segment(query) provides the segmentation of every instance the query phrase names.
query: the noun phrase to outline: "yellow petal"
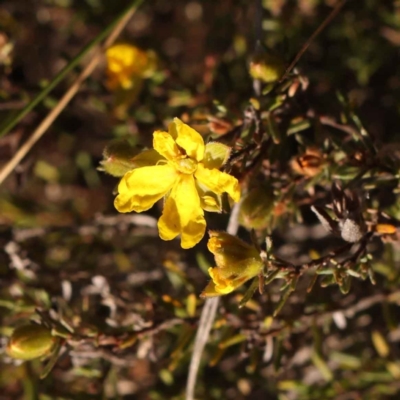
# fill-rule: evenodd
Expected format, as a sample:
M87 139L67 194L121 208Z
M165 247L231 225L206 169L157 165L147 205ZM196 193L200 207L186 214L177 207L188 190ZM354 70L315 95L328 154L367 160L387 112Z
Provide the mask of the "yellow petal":
M181 156L181 153L173 138L169 133L161 131L157 131L153 133L153 146L156 151L167 159L167 160L172 161L177 158Z
M138 57L141 52L133 46L125 44L118 44L107 49L106 53L107 63L107 70L108 80L107 85L109 89L114 90L121 86L124 89L130 89L133 83L132 78L135 73L135 64Z
M227 294L233 291L242 285L247 281L258 275L263 268L263 263L259 260L252 258L237 263L227 268L221 268L217 267L208 269L209 273L214 285L206 288L208 293L204 293L204 297L208 297ZM216 294L212 294L212 290L214 290Z
M143 78L151 76L154 72L156 64L156 58L154 52L145 52L134 46L127 44L117 44L107 49L106 53L107 65L107 74L108 78L107 85L109 89L114 90L120 88L127 90L139 85L138 84Z
M182 174L179 180L172 190L167 200L161 217L158 222L159 234L163 240L173 240L177 235L181 234L181 244L182 248L190 248L197 244L204 236L206 224L204 217L204 213L200 206L200 199L196 190L193 176Z
M201 298L207 298L221 296L222 294L218 292L217 293L216 287L213 281L211 280L203 291L200 295Z
M138 51L136 47L126 44L118 44L108 48L106 51L106 55L108 63L109 68L113 70L117 70L122 68L124 66L133 64L135 57L137 57Z
M164 159L158 152L153 149L149 149L149 150L142 151L141 153L134 157L130 160L133 166L133 168L138 168L148 166L155 166L160 160L164 160Z
M214 254L216 264L221 269L226 269L231 272L233 266L239 263L246 263L248 259L254 259L258 262L261 262L260 255L255 247L243 241L237 237L221 231L209 231L210 238L207 244L209 251Z
M209 268L208 272L214 283L215 287L215 289L218 293L225 294L229 293L234 290L234 287L229 279L229 275L225 274L224 275L225 270L220 269L216 267L217 268Z
M189 126L185 124L178 118L174 118L173 122L169 126L169 131L172 136L176 137L176 142L180 147L184 149L187 155L191 158L199 162L203 159L205 149L203 137L199 133Z
M213 192L220 194L227 192L232 199L236 202L238 202L240 198L240 189L238 181L236 178L226 173L220 171L216 169L209 169L205 168L203 164L199 162L195 176L200 182L206 186Z
M126 173L119 183L118 190L118 195L115 200L114 205L118 211L124 213L133 211L142 212L147 210L152 207L154 203L163 197L174 185L178 177L176 170L168 164L163 165L152 166L135 169Z

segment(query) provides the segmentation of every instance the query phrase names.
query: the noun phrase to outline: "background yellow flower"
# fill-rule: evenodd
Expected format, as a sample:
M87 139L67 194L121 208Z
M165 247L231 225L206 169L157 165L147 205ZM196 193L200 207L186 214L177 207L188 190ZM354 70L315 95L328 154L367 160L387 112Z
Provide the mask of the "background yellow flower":
M144 51L130 44L117 44L107 49L106 53L107 63L107 87L111 90L121 89L128 90L132 88L143 79L149 77L154 72L156 64L155 54L150 51Z

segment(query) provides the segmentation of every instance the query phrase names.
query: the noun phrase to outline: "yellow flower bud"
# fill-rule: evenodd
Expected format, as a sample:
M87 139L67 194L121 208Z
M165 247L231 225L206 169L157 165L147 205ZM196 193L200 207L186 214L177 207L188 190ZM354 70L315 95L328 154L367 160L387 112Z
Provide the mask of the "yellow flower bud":
M40 325L29 324L18 327L14 330L7 346L6 351L9 356L16 359L31 360L48 354L55 344L57 340L57 338L51 335L51 331L50 329Z

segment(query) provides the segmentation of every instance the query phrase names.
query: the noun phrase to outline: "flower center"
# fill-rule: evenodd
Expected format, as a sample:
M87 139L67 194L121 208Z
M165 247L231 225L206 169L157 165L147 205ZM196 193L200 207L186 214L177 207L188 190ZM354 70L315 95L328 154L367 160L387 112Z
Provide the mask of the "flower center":
M197 167L197 162L192 159L188 157L184 157L186 158L182 158L175 161L175 166L178 171L183 173L186 174L192 174L196 171Z

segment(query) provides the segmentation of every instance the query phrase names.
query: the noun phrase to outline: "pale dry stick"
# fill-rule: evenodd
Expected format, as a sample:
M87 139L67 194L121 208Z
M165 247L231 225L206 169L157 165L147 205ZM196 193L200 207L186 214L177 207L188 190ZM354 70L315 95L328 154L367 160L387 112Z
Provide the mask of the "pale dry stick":
M302 56L307 50L313 41L326 27L334 18L345 4L348 0L342 0L337 3L332 11L314 32L305 43L285 71L283 75L278 82L282 82L288 75L295 66Z
M194 395L197 378L202 355L206 344L207 344L212 326L215 319L220 299L218 296L205 301L201 315L194 343L193 351L190 363L186 389L186 400L194 400ZM238 221L239 207L240 203L236 203L232 210L227 228L227 233L234 235L237 233L239 225Z
M118 23L107 38L102 46L98 49L93 57L75 81L53 109L49 113L28 139L19 149L8 163L4 167L0 172L0 186L4 181L20 162L28 153L35 143L38 141L68 104L78 91L81 85L85 80L94 70L101 59L103 53L106 48L112 45L136 11L137 10L137 6L131 9Z

